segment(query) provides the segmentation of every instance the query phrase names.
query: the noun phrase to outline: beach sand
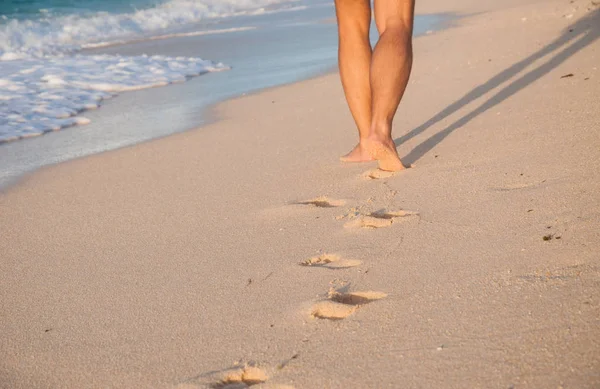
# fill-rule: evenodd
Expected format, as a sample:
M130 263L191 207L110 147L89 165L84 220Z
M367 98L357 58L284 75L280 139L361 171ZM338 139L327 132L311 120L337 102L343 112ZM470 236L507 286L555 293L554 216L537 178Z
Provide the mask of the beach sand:
M200 129L46 168L26 177L0 195L0 350L0 388L234 388L251 386L260 388L600 388L600 124L600 9L589 0L503 1L457 0L453 6L437 0L419 1L417 12L446 12L464 15L449 29L416 38L414 72L394 125L401 158L414 167L394 176L375 171L375 164L343 165L336 159L353 147L355 132L336 73L227 102L214 109L219 121Z

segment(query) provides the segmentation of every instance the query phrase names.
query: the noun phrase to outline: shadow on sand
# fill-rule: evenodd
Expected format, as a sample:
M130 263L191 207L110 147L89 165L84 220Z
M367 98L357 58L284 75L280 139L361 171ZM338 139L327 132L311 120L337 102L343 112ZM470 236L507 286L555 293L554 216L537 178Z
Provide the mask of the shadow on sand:
M430 127L497 87L505 83L534 62L550 54L555 54L548 61L513 81L472 111L456 121L446 128L430 137L421 143L402 159L405 164L411 164L418 160L453 132L470 122L471 120L502 102L550 72L579 51L595 42L600 36L600 9L596 9L564 30L561 36L554 41L533 54L499 73L483 84L477 87L418 127L401 137L395 139L395 144L399 145L422 133Z

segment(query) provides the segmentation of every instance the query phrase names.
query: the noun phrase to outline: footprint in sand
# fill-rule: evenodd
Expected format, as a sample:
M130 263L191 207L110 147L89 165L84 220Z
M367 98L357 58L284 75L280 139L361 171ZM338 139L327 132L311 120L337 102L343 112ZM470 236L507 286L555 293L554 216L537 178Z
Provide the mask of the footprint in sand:
M295 202L294 204L303 205L309 205L321 208L333 208L342 206L346 204L345 200L336 199L332 199L325 196L321 196L314 199L307 200Z
M370 179L374 180L379 179L389 178L397 174L397 172L384 171L380 169L374 169L366 171L362 175L362 177L366 179Z
M377 168L366 171L362 175L362 177L366 179L372 179L372 180L389 178L394 176L403 171L404 170L398 171L387 171ZM407 165L406 169L414 168L415 166L416 165L412 164L408 166Z
M332 269L341 269L355 267L361 265L363 261L348 259L344 259L340 256L336 254L323 254L317 257L313 257L299 263L301 266L305 266L322 267Z
M311 315L317 318L333 320L341 320L351 315L362 306L371 302L385 298L387 294L375 291L367 291L341 292L333 289L329 291L327 300L316 302L311 309Z
M218 389L240 389L247 388L267 382L269 376L265 370L253 364L244 364L246 365L233 367L223 370L210 372L191 379L184 383L177 385L175 389L197 389L201 388Z
M420 215L417 211L399 210L389 210L384 209L365 215L360 215L355 219L348 222L343 226L346 228L369 228L373 229L380 228L389 227L399 219L411 217Z
M255 366L245 366L245 367L227 372L223 378L213 384L210 388L229 389L237 389L248 388L248 387L266 382L269 378L264 370Z

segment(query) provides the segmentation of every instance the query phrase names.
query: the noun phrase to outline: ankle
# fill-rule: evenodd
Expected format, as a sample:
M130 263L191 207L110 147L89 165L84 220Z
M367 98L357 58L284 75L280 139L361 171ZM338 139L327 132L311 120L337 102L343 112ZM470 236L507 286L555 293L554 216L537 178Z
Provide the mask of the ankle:
M378 122L374 122L372 126L371 125L371 130L369 136L371 138L376 138L382 140L391 139L391 122L385 121Z
M391 135L389 131L383 130L373 130L370 135L368 139L372 141L375 140L384 143L388 143L392 141Z

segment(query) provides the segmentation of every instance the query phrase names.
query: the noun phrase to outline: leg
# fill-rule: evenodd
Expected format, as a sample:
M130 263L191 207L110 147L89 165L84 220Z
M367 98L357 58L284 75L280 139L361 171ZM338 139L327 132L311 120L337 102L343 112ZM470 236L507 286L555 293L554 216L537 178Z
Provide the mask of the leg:
M362 144L363 140L367 138L371 127L371 92L369 78L369 72L372 51L369 39L369 32L371 21L371 13L370 0L335 0L336 12L338 24L339 42L339 67L342 83L347 101L351 112L359 131L359 143L350 153L340 159L344 161L358 162L372 160L371 156L367 153Z
M375 16L377 27L380 33L380 38L374 50L370 72L370 76L372 96L372 119L369 136L364 145L371 156L379 161L379 167L383 170L395 171L405 169L399 158L391 135L393 119L408 82L412 64L412 35L414 12L414 0L375 0Z

